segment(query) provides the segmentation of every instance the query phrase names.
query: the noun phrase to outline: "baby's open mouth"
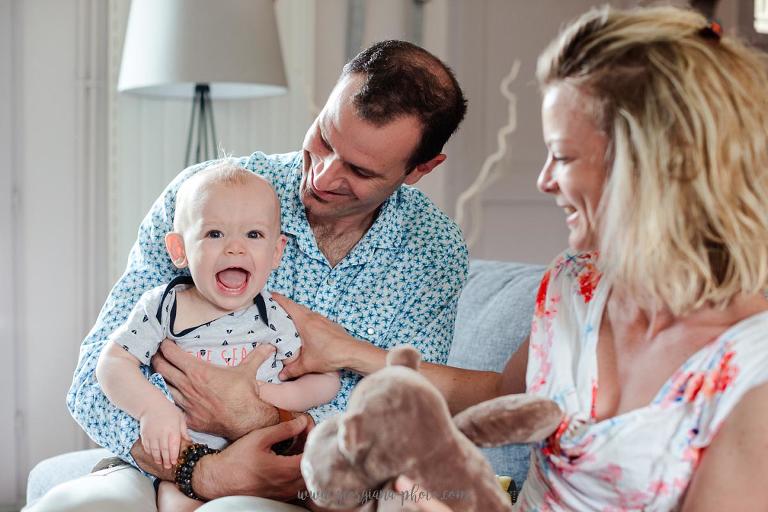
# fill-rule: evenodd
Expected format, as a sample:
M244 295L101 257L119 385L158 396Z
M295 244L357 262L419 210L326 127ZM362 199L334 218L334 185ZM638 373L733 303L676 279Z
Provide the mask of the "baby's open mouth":
M239 267L231 267L220 271L216 274L216 278L218 285L227 291L236 292L243 290L247 286L251 273Z

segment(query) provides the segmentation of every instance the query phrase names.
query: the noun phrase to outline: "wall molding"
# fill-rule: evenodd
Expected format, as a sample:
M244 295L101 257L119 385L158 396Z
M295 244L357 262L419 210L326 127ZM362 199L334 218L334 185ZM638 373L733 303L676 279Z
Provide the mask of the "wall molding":
M9 506L14 511L24 500L28 471L43 458L88 446L87 437L68 415L63 399L72 377L80 342L90 327L110 284L106 281L106 186L105 132L106 114L104 69L102 51L106 27L106 5L99 0L0 0L0 110L9 114L0 117L0 228L6 235L0 257L0 345L5 356L0 362L0 438L11 439L9 448L0 463L0 511Z
M0 0L0 111L9 113L0 119L0 209L0 230L7 235L0 256L0 282L5 283L0 289L0 347L6 356L0 360L0 436L7 439L9 435L15 440L8 454L0 463L0 474L9 475L0 482L0 510L9 509L21 502L23 489L23 475L20 468L25 452L19 440L24 435L19 411L20 391L23 387L22 368L20 364L21 350L17 318L18 306L16 299L19 286L16 271L20 250L18 222L19 210L19 166L18 139L20 135L17 96L21 90L18 84L18 60L16 55L19 42L17 0Z
M78 274L82 285L79 297L79 322L83 333L88 332L100 309L109 286L108 277L108 232L107 199L108 195L107 154L108 150L107 53L105 42L107 38L108 5L101 0L77 0L76 93L76 137L78 144L75 164L78 196L77 200L79 225L77 230Z

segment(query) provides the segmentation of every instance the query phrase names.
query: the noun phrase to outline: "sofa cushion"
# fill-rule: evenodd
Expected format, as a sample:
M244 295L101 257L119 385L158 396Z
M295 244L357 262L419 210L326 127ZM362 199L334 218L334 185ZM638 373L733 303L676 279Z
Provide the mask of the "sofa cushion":
M448 364L457 367L501 372L509 358L529 335L536 294L541 278L546 267L539 265L479 260L471 260L468 282L459 300L453 344L449 355ZM527 474L529 458L528 446L512 445L505 447L484 450L495 471L499 474L512 476L519 488Z

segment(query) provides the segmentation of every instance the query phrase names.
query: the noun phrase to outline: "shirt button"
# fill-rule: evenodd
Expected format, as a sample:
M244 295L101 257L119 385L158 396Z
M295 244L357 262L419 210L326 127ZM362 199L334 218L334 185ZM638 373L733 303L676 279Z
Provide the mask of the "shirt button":
M367 332L368 335L372 335L376 332L375 331L374 329L369 327L366 332Z
M331 286L335 284L335 280L332 278L328 278L327 281L326 281L329 286Z

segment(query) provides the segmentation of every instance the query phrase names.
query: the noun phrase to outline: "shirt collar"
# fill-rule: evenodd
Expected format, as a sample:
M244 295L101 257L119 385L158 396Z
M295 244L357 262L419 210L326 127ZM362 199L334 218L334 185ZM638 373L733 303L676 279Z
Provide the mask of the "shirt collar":
M381 205L376 219L371 227L361 241L367 241L376 248L390 249L399 247L402 239L402 213L399 205L402 200L402 187L400 187Z

